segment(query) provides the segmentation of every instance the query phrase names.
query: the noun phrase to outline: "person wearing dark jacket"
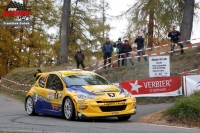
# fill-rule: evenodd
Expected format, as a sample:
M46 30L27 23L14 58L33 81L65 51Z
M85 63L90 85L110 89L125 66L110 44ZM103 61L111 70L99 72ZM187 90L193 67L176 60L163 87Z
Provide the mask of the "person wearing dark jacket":
M110 64L111 62L111 56L113 51L113 47L111 43L110 42L109 38L106 38L106 42L104 44L103 43L102 50L104 54L103 58L104 60L104 67L106 65L107 60L107 58ZM109 63L109 67L111 66ZM107 69L106 68L106 67L103 68Z
M144 48L144 39L141 35L137 35L139 36L135 39L134 43L138 44L137 45L137 52L138 50L137 54L139 57L138 58L138 62L140 62L140 55L142 55L140 54L145 55L145 51L143 50ZM147 61L147 57L145 56L143 56L144 60Z
M131 59L131 54L130 53L132 50L131 46L129 44L128 40L125 40L125 43L122 48L122 52L125 53L124 56L124 58L128 58L132 65L134 65L134 62L132 58ZM124 66L127 66L127 59L125 59L124 62Z
M115 47L118 55L118 67L120 67L120 57L123 58L124 58L123 53L122 55L123 51L122 53L123 42L122 44L121 39L120 37L117 42L112 46ZM124 61L122 58L122 66L124 66Z
M84 53L80 50L82 49L78 48L76 53L74 57L74 60L75 58L77 65L78 70L80 65L81 65L83 70L84 69L85 69L84 63L83 62L85 58Z
M174 29L177 27L173 26L171 31L168 33L168 37L172 38L171 39L172 44L171 51L173 51L176 43L178 45L182 48L184 47L183 46L183 44L181 43L179 43L179 36L182 34L178 31ZM184 52L183 48L182 50L181 49L181 54L185 53Z
M36 76L36 80L41 76L37 74L41 73L43 72L39 69L37 69L37 71L34 75L35 78Z

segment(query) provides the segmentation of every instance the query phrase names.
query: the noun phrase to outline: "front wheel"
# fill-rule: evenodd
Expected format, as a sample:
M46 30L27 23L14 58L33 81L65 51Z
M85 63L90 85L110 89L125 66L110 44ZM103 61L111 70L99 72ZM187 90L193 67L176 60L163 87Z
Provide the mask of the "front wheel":
M74 120L75 118L75 108L73 102L70 97L67 97L64 102L63 108L63 112L64 116L67 120Z
M118 119L124 121L130 119L131 115L129 116L122 116L118 117Z
M37 113L35 111L34 106L34 102L32 98L30 97L29 96L26 100L25 109L26 107L26 112L30 115L37 115Z

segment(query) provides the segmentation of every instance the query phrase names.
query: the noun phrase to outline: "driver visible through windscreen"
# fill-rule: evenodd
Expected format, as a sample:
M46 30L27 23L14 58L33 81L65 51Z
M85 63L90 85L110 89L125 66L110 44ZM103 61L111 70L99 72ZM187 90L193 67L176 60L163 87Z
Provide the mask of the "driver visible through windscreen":
M108 85L109 83L108 81L101 77L97 75L87 74L74 74L76 75L71 75L63 77L63 78L68 85L71 86L80 86L95 85Z

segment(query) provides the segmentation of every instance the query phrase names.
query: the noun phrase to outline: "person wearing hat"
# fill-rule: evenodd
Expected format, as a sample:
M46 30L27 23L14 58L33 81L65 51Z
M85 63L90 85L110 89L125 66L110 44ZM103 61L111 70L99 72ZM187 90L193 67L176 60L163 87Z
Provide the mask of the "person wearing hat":
M135 39L134 43L138 44L137 45L137 52L138 50L137 54L139 57L138 58L138 62L140 62L140 57L141 53L143 55L145 55L145 51L143 50L144 48L144 37L143 39L142 35L139 34L137 38ZM145 56L143 56L144 60L147 61L147 57Z
M123 53L122 55L123 51L122 53L122 48L124 44L121 42L121 38L118 38L118 41L112 46L116 48L116 51L118 55L118 67L120 67L120 57L123 58L124 58ZM122 58L122 66L124 66L124 61Z
M130 53L132 50L131 46L129 44L128 40L125 40L125 42L122 48L122 52L125 53L124 56L124 58L128 58L132 65L134 65L134 62L132 58L131 59L131 54ZM127 59L125 59L124 62L124 66L127 66Z
M41 73L43 72L39 69L37 69L37 71L34 75L35 78L36 76L36 80L41 76L37 74L40 73Z

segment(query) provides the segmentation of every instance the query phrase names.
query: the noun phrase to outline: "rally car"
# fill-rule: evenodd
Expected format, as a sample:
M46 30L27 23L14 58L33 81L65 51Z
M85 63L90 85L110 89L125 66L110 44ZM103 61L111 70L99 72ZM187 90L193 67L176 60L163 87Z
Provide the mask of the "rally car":
M40 73L40 77L38 79L28 92L25 99L25 108L26 112L30 115L46 114L51 115L60 116L68 120L71 120L87 118L108 117L118 117L119 120L128 120L136 111L136 100L128 91L124 89L111 84L110 82L101 76L93 72L88 71L76 70L66 70L62 71L59 71Z

